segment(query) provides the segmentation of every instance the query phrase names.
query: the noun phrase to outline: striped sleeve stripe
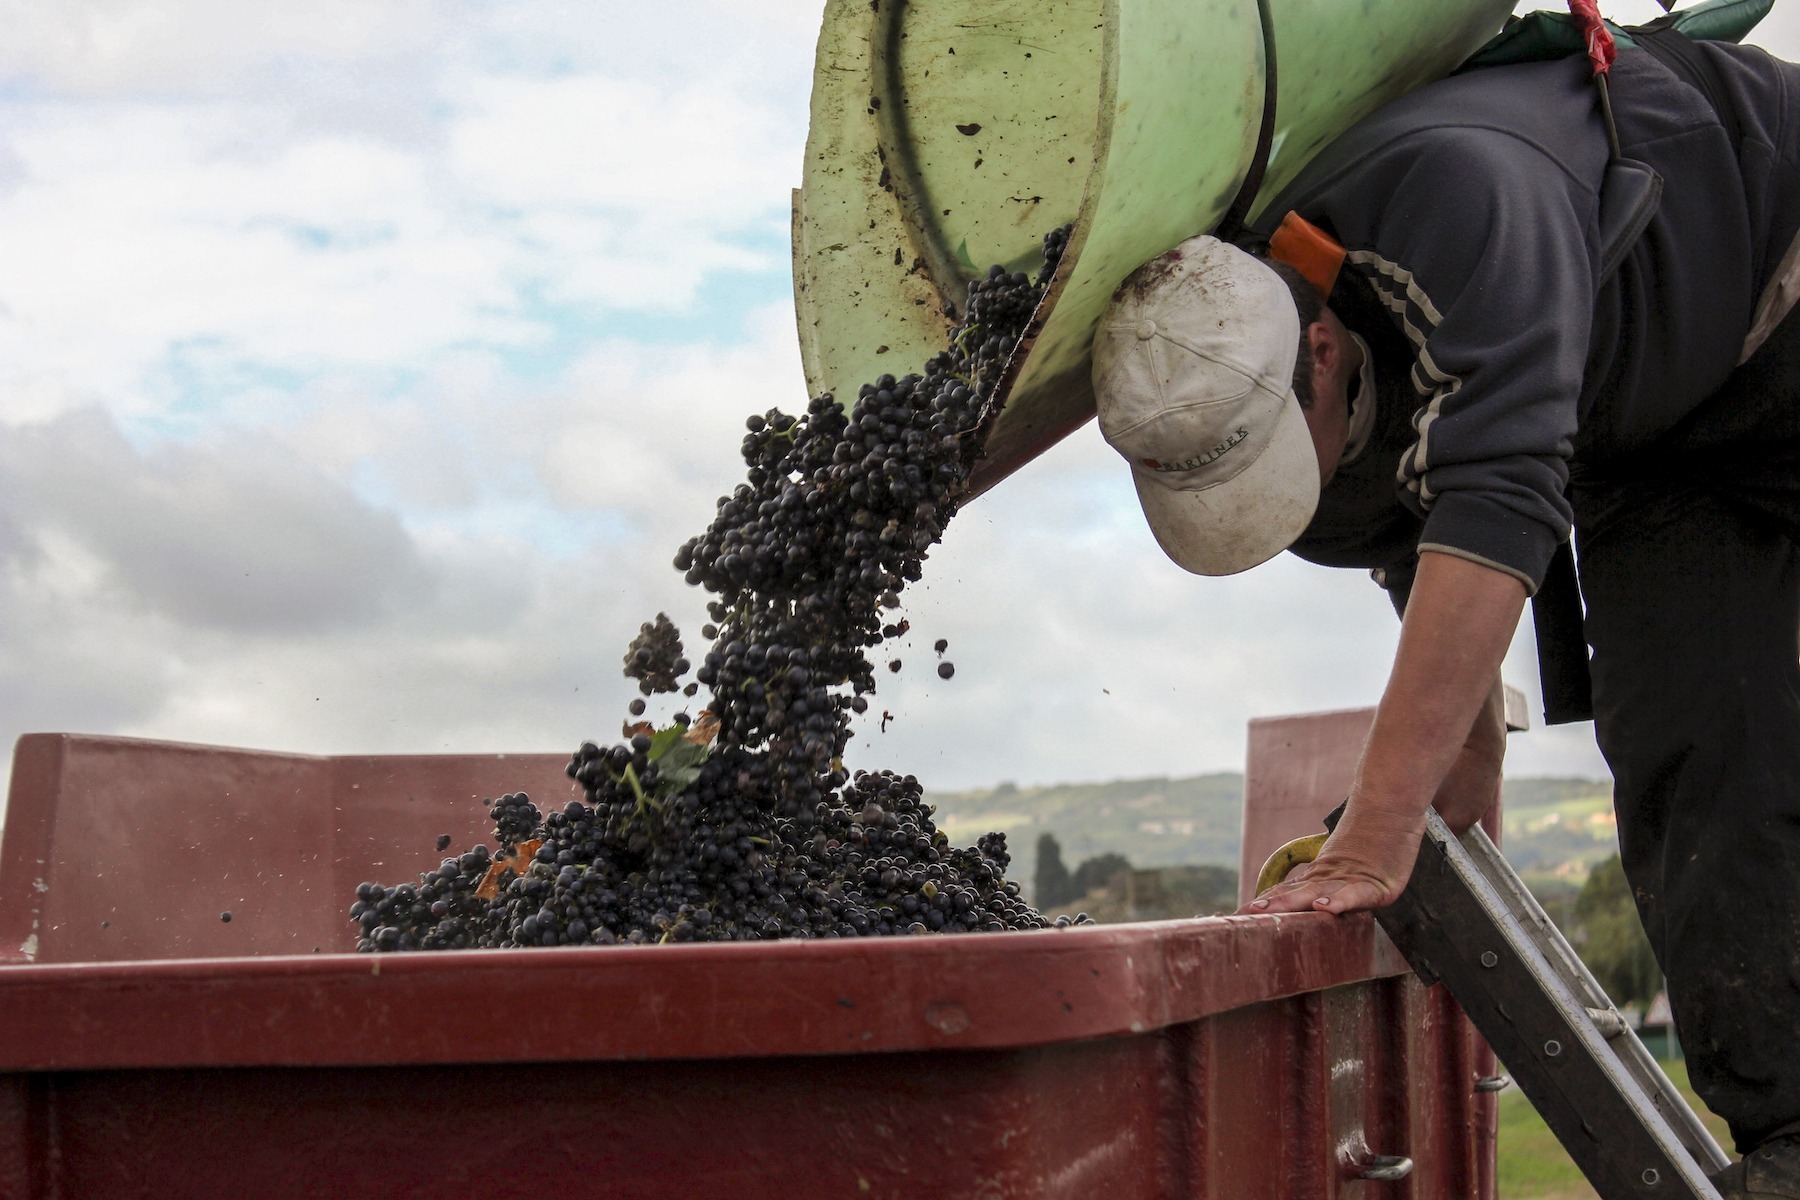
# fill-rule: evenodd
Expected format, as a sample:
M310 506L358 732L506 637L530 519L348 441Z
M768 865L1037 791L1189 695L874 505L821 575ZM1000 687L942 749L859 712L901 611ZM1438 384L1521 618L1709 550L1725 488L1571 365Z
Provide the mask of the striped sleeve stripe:
M1400 318L1403 330L1416 348L1423 348L1426 340L1441 322L1441 314L1409 271L1371 251L1348 252L1347 260L1363 269L1383 303Z
M1421 505L1429 508L1435 497L1423 481L1430 467L1429 431L1439 416L1443 402L1461 389L1462 378L1442 370L1432 359L1425 345L1443 317L1411 272L1371 251L1363 250L1348 253L1346 259L1364 271L1382 304L1394 314L1418 355L1409 376L1416 393L1429 402L1413 421L1419 437L1409 452L1401 457L1397 472L1398 482L1407 490L1419 496Z

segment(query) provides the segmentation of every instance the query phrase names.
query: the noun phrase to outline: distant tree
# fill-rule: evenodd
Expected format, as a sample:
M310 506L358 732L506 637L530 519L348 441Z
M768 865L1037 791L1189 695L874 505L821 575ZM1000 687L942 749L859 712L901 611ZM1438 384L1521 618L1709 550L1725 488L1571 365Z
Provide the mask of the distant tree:
M1540 878L1529 885L1529 889L1552 922L1573 942L1576 925L1573 913L1575 901L1580 890L1579 886L1557 876L1557 878ZM1510 846L1507 852L1510 862Z
M1572 939L1586 965L1615 1003L1638 1002L1646 1005L1662 987L1662 974L1639 919L1629 884L1624 874L1620 857L1616 854L1594 866L1571 908Z
M1131 869L1131 864L1125 856L1111 851L1086 859L1078 866L1071 879L1070 900L1078 899L1097 889L1107 886L1122 873Z
M1034 879L1034 903L1041 909L1053 908L1068 902L1082 893L1074 889L1070 874L1062 858L1060 845L1052 833L1046 832L1038 838Z

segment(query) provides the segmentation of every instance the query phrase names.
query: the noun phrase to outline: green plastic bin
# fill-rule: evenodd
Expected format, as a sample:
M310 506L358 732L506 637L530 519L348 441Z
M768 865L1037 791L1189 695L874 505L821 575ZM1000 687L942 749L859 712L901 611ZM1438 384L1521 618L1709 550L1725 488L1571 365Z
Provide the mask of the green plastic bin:
M861 382L919 369L942 345L968 282L996 261L1016 270L1035 267L1043 233L1074 221L1070 247L1009 373L1010 385L972 490L983 491L1087 421L1095 410L1088 380L1091 334L1114 288L1138 264L1219 221L1248 170L1261 120L1265 73L1260 19L1254 0L828 0L818 46L803 184L794 197L793 254L799 336L809 388L850 400ZM1447 73L1501 28L1512 0L1272 0L1279 87L1276 134L1263 196L1270 197L1324 144L1381 103Z

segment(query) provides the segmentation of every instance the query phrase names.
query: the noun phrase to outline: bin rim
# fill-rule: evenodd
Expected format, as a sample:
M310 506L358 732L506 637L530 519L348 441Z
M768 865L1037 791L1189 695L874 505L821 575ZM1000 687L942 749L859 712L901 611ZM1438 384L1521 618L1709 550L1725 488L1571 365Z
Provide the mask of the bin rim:
M0 966L0 1071L729 1058L1024 1048L1144 1032L1283 997L1404 973L1409 969L1367 914L1216 917L1066 930L917 937L670 946L429 952Z

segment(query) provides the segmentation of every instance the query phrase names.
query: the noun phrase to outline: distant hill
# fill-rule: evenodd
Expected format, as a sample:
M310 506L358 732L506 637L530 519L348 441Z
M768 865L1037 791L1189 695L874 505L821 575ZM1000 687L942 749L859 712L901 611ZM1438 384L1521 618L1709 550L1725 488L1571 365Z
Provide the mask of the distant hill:
M1047 832L1055 834L1070 870L1085 859L1107 852L1122 854L1138 867L1216 865L1237 868L1244 787L1242 773L1226 772L1178 779L1162 778L1021 788L1006 782L993 789L931 793L926 799L937 806L936 822L957 845L968 845L989 831L1005 831L1013 860L1009 875L1029 888L1034 873L1037 838ZM1508 858L1529 882L1557 879L1578 885L1591 865L1618 850L1608 780L1525 776L1504 781L1504 845Z
M1235 772L1180 779L1158 778L1102 783L1020 788L1008 783L989 790L930 794L926 799L937 806L936 822L956 845L972 844L982 833L1004 831L1014 860L1009 875L1028 887L1035 868L1036 840L1045 832L1054 833L1071 870L1082 860L1106 852L1120 853L1139 867L1214 864L1236 868L1241 834L1243 776Z
M1591 866L1619 851L1610 780L1538 777L1504 781L1504 829L1502 842L1507 858L1526 881L1536 886L1540 879L1556 878L1579 886Z

